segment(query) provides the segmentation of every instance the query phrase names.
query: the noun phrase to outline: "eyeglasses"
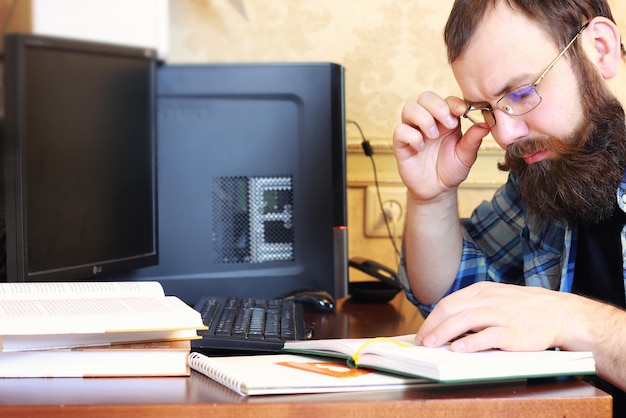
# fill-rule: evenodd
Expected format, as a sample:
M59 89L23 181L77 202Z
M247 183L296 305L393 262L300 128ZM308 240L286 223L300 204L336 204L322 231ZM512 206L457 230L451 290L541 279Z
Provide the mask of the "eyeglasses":
M558 61L574 43L588 25L586 23L541 74L534 83L526 85L513 89L500 98L496 103L496 108L500 109L510 115L519 116L528 113L538 106L542 99L536 89L543 80ZM468 108L462 116L468 119L476 125L482 128L492 128L496 123L494 109L488 104L482 107L475 107L469 103Z

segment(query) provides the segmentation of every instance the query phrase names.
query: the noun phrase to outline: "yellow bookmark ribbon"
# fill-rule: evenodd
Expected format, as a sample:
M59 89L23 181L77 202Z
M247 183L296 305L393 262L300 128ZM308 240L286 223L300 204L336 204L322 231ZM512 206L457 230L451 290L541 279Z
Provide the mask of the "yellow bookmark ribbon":
M359 361L359 357L362 351L368 346L372 344L377 342L384 341L390 342L402 347L410 347L410 345L393 339L388 337L377 337L363 343L354 353L347 361L348 366L353 367L358 367Z

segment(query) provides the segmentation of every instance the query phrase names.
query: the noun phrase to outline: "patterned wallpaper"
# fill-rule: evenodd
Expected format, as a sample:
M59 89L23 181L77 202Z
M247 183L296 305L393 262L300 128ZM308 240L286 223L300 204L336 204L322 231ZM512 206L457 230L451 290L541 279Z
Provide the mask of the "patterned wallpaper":
M454 92L455 87L451 72L439 70L447 67L445 55L442 48L441 31L451 4L451 0L390 2L386 0L351 1L345 0L242 0L247 18L231 3L220 0L170 0L170 62L329 61L342 64L346 70L346 115L359 123L370 139L390 138L404 102L415 98L416 92L429 86L448 93Z
M449 0L366 0L170 0L170 62L223 62L330 61L342 64L346 69L346 117L357 120L370 140L390 141L393 129L399 120L401 108L404 103L416 99L418 93L426 89L431 89L443 95L458 94L458 90L447 64L442 39L442 30L453 1ZM622 0L610 0L618 23L626 33L626 3ZM358 133L348 128L348 138Z

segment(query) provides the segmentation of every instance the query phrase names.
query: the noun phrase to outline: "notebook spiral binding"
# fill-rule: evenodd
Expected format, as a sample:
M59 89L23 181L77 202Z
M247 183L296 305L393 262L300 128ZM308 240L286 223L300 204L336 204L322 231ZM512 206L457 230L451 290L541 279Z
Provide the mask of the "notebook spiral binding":
M242 396L247 396L246 385L234 376L233 372L225 369L222 365L216 363L209 357L197 352L191 352L188 359L188 363L191 368L196 371L203 374L211 379L236 392Z

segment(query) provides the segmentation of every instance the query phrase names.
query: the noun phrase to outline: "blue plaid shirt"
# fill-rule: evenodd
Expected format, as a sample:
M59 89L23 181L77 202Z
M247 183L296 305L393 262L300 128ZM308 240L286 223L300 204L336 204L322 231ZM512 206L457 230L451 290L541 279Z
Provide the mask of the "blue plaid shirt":
M471 217L461 220L463 229L463 248L461 264L456 278L446 295L478 281L489 281L530 286L538 286L554 290L570 292L572 288L576 247L576 229L563 222L539 222L530 225L525 218L525 211L521 202L517 181L510 175L507 183L498 190L490 202L484 202L476 208ZM398 277L403 286L409 300L419 308L425 317L435 306L421 304L411 291L406 272L404 257L399 264ZM617 200L620 207L625 212L626 182L624 178L617 193ZM626 227L622 230L621 237L623 258L626 263Z

